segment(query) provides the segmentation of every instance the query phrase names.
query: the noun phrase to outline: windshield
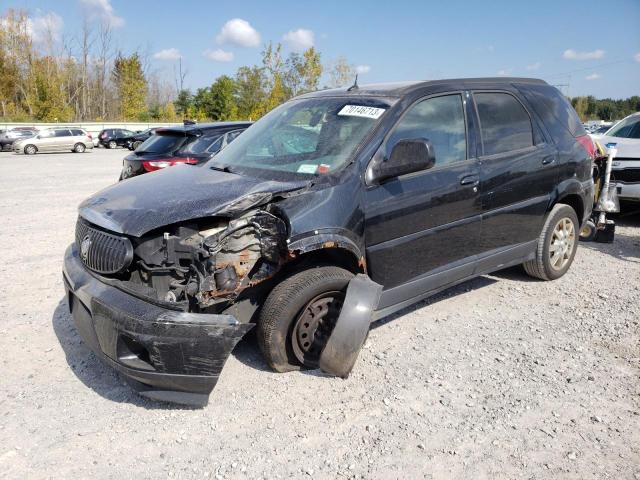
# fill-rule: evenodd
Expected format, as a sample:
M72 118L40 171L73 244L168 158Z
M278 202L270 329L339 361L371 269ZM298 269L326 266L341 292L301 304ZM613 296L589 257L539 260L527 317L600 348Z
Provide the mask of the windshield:
M634 117L629 117L621 121L609 130L605 135L622 138L627 138L640 139L640 116L632 116Z
M153 135L146 140L136 149L136 153L156 153L160 154L171 153L178 149L184 144L188 137L182 134L157 134Z
M347 164L355 150L373 128L390 105L381 101L368 98L313 98L290 101L275 109L248 129L212 160L211 167L224 167L235 173L243 173L269 179L300 178L337 171Z

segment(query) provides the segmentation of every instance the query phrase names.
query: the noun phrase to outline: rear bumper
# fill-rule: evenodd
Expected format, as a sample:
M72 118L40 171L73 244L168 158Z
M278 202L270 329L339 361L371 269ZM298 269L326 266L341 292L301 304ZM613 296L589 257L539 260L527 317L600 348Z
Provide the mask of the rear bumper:
M252 328L254 324L242 324L231 315L194 314L166 309L140 299L102 282L87 271L79 259L75 246L71 245L65 253L63 273L69 308L79 333L87 345L104 361L128 378L135 381L139 393L152 399L194 405L204 405L208 400L208 396L216 384L226 360L239 340Z

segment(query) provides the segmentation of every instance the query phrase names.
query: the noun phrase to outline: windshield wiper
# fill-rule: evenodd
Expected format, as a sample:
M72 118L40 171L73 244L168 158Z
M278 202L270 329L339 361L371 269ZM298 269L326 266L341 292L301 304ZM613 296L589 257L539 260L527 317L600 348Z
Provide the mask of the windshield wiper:
M215 164L210 166L211 169L228 173L233 173L228 166L224 165L215 165Z

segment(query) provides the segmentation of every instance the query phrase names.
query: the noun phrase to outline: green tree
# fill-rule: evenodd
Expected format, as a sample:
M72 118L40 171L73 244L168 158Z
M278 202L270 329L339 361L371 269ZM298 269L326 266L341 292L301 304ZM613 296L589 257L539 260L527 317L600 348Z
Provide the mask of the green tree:
M176 114L181 117L185 118L190 108L193 104L193 96L189 90L184 89L179 91L176 99L174 102L174 106Z
M218 121L226 121L236 119L238 110L234 94L236 86L234 81L231 77L224 75L217 78L210 88L209 92L210 104L209 102L210 110L207 115L212 119Z
M124 120L129 120L138 119L146 110L147 81L144 75L139 55L136 52L127 57L119 53L115 60L112 74L118 95L121 118Z
M235 92L237 108L237 115L239 119L257 119L260 115L260 111L267 95L266 88L267 81L264 67L255 66L251 67L242 66L238 70L235 77Z

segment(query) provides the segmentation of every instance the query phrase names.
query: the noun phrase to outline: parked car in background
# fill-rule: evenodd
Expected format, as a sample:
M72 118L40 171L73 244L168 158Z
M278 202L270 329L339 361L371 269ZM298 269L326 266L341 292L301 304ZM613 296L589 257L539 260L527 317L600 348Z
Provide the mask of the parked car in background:
M135 150L139 146L146 140L154 134L157 128L149 128L149 129L136 133L130 137L126 139L128 150Z
M14 142L26 138L31 137L37 134L38 130L34 127L17 127L12 129L4 131L0 136L0 151L7 150L11 150L13 146Z
M132 153L125 157L120 178L122 180L145 173L180 164L188 164L197 165L205 162L220 151L250 126L251 122L221 122L208 124L189 125L166 128L158 128L155 133L144 142Z
M594 135L594 138L606 147L613 146L617 149L617 154L613 161L611 181L616 183L619 198L623 200L640 201L640 111L623 119L601 135Z
M176 167L111 185L80 204L75 241L66 251L63 274L69 309L86 344L108 364L136 382L138 392L158 400L203 404L215 385L225 361L239 340L253 328L267 364L277 372L319 367L330 375L348 376L373 322L453 285L510 266L522 264L529 275L544 280L557 280L569 270L577 250L579 229L592 211L594 185L592 177L593 146L570 103L557 89L539 80L516 78L488 78L381 84L315 92L290 100L264 116L202 168Z
M75 127L57 127L44 129L31 137L14 142L13 147L14 152L18 154L26 154L31 155L40 152L57 152L70 151L78 153L82 153L89 149L94 149L92 136L82 129Z
M120 128L109 128L101 131L98 135L98 142L101 146L112 149L119 147L128 147L128 140L137 133L135 132Z

